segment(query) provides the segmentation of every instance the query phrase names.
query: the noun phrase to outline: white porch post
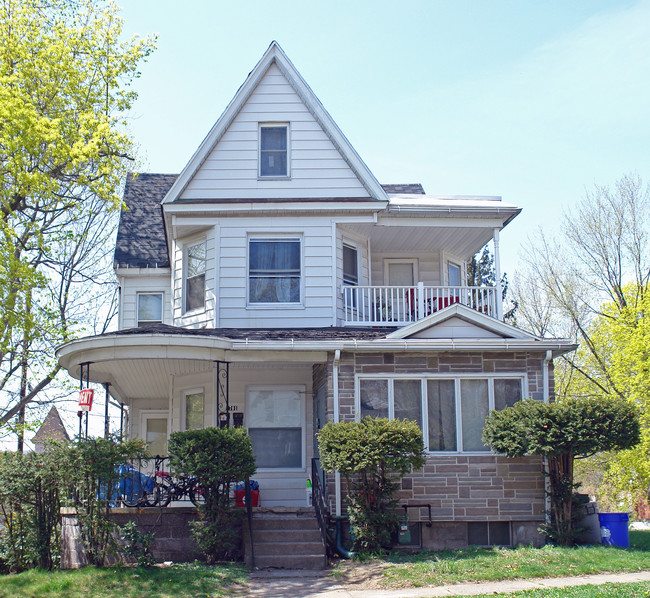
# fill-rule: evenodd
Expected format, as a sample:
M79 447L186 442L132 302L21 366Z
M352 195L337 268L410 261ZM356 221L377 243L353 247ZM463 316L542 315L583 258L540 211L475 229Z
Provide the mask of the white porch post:
M495 271L495 279L496 295L495 299L497 320L503 320L503 305L502 292L501 277L500 258L499 235L499 229L495 228L493 231L494 255Z

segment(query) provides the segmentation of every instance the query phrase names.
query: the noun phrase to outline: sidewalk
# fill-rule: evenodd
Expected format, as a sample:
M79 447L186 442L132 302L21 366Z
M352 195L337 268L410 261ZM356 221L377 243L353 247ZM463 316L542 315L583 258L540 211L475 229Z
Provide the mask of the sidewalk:
M428 598L513 592L524 590L585 585L599 585L607 583L627 583L645 581L650 581L650 571L631 573L617 573L555 578L542 578L530 580L519 580L478 583L480 582L433 587L384 590L370 589L355 589L353 584L344 584L319 571L273 570L255 572L250 574L247 596L263 598Z

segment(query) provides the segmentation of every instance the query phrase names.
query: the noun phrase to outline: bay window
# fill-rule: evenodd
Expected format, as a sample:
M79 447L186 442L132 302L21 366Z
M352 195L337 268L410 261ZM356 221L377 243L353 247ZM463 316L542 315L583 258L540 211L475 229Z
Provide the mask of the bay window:
M505 408L522 399L525 376L517 374L449 376L443 375L415 377L411 375L384 376L378 375L358 375L357 396L357 414L360 419L367 416L394 419L406 419L415 421L422 430L426 448L430 452L489 452L489 447L483 444L481 437L486 418L490 410Z

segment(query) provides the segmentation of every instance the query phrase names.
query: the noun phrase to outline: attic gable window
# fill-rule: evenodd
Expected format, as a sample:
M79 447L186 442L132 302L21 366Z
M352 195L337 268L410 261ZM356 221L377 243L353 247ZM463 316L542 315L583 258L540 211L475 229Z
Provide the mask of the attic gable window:
M259 130L259 174L260 178L267 178L289 177L288 145L288 125L284 124L274 124L272 125L260 125Z

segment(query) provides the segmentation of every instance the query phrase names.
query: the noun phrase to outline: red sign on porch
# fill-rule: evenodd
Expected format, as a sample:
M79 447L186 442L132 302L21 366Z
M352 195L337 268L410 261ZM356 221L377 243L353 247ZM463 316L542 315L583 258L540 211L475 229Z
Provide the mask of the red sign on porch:
M83 389L85 390L80 390L79 395L79 409L83 411L90 411L92 407L92 403L93 399L94 391L93 389Z

